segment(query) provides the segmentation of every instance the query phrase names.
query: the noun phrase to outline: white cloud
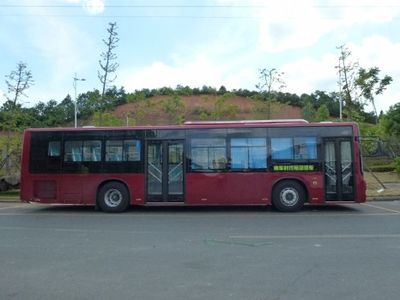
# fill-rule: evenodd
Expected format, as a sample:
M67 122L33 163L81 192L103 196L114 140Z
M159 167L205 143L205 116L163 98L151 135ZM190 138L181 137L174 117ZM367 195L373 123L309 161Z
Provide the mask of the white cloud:
M62 19L54 17L38 18L33 19L31 25L28 30L28 34L31 44L49 64L53 75L52 80L60 80L68 76L72 76L73 73L82 69L87 65L87 57L91 57L90 50L92 48L91 39L78 28Z
M338 78L335 67L338 63L338 59L336 54L327 54L319 59L308 57L300 59L292 63L286 64L280 68L284 73L284 79L287 85L287 91L290 92L299 94L304 93L311 93L317 90L333 91L337 89L337 84Z
M355 2L340 0L332 0L328 2L324 2L315 0L283 0L279 1L273 0L250 0L246 3L255 8L243 11L243 13L247 13L253 20L257 27L258 37L258 49L262 51L276 53L292 49L296 49L308 47L314 45L325 35L339 30L345 33L355 25L384 23L392 20L400 15L400 7L397 0L367 0L360 2ZM227 5L238 6L237 1L231 0L219 0L218 2Z
M388 75L392 77L393 81L384 93L376 98L376 102L379 110L381 109L386 110L392 105L400 101L400 70L397 63L400 50L400 43L394 43L387 38L382 36L374 35L364 39L361 44L349 43L348 46L354 58L358 58L361 66L365 68L374 67L379 67L381 71L380 74L381 77Z
M273 2L266 8L256 14L263 19L259 23L259 48L264 51L271 52L281 52L289 49L306 47L314 44L327 32L331 31L335 26L334 22L323 17L315 6L311 0L297 1L291 1L287 0L285 1Z
M99 14L103 12L105 7L104 6L104 0L85 0L83 4L84 4L85 9L87 10L89 14Z
M105 8L105 0L63 0L72 3L77 3L77 4L81 3L83 8L90 14L92 15L99 14L103 12Z
M198 55L189 62L179 62L174 65L168 65L162 62L154 62L148 66L138 70L121 70L122 77L121 80L123 85L129 90L132 90L144 88L157 88L165 86L174 87L178 85L186 85L194 87L200 87L203 85L209 85L213 86L220 85L223 72L221 66L216 66L206 57L202 55Z
M400 87L398 83L400 80L400 71L396 63L398 55L400 52L400 43L394 43L382 36L373 36L363 39L360 44L350 43L347 45L352 54L352 58L355 62L357 59L363 68L379 67L381 71L380 76L389 75L393 77L393 82L384 93L376 98L376 102L378 110L386 110L392 105L400 101ZM327 54L319 58L311 57L307 57L281 66L280 70L285 72L284 78L288 86L287 91L299 94L304 93L310 93L316 90L334 91L338 91L338 84L337 86L338 76L335 67L338 63L339 52Z
M0 105L1 105L6 101L5 92L0 89Z

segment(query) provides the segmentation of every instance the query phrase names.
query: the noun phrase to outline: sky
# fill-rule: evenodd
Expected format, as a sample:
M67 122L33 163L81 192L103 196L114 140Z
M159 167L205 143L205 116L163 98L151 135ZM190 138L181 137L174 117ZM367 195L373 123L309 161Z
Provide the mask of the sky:
M400 51L400 1L396 0L172 0L161 1L149 0L130 1L124 0L0 0L0 95L0 104L4 103L7 90L4 76L15 70L18 62L25 62L31 71L35 82L21 102L25 106L31 106L40 101L46 102L52 99L60 102L68 94L74 96L73 78L75 73L86 80L77 82L77 94L102 87L98 77L100 55L105 49L102 39L107 37L108 22L117 22L119 41L115 52L119 66L114 84L130 92L144 88L174 87L178 85L194 87L210 86L218 88L223 85L228 89L243 89L256 90L260 69L276 69L282 73L286 86L282 91L299 94L311 93L316 90L339 91L337 69L339 54L338 46L344 45L352 52L351 61L358 61L363 68L380 67L381 76L390 75L394 79L384 94L376 98L377 109L385 111L400 100L400 63L398 58Z

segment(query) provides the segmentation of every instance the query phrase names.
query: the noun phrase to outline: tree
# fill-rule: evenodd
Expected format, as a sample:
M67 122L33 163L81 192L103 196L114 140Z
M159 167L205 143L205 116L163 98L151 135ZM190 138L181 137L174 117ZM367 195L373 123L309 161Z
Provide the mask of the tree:
M344 102L347 114L347 117L352 121L354 116L355 104L359 101L359 97L357 93L357 86L356 84L357 72L359 68L359 63L350 61L351 53L348 48L343 45L336 48L340 49L339 64L336 68L338 69L339 75L339 83L341 91L341 96Z
M257 85L256 83L256 88L261 92L265 92L269 97L273 91L279 91L285 87L286 87L286 85L282 77L283 77L284 73L282 72L277 71L275 68L269 69L264 68L259 70L259 77L260 81Z
M400 102L390 107L387 113L383 119L382 120L383 125L385 133L389 136L394 136L398 138L400 138Z
M107 30L108 34L108 38L102 40L106 47L105 51L100 54L101 58L99 61L100 71L98 71L98 77L102 85L102 89L100 101L100 110L99 121L101 126L102 120L102 113L105 109L106 104L104 106L106 90L107 85L111 83L115 80L117 76L112 74L116 72L119 65L115 60L117 59L117 55L114 52L114 50L117 46L119 40L117 31L117 27L116 22L112 23L110 22ZM113 75L113 78L109 77Z
M18 102L22 96L27 97L26 92L30 87L30 86L34 84L33 77L30 70L27 69L27 64L23 62L18 62L16 70L11 71L10 74L5 76L6 77L5 81L7 86L8 93L6 96L7 101L3 106L3 128L7 130L7 138L5 147L6 159L5 167L6 171L6 174L10 175L10 157L12 140L12 136L11 132L17 131L18 127L18 122L20 118L21 107Z
M375 123L379 122L378 121L378 115L375 103L375 97L383 93L387 86L391 83L393 79L389 75L384 76L381 80L379 77L380 69L377 67L373 67L367 70L363 68L360 68L355 83L361 89L361 94L366 100L372 104L375 116Z
M112 23L110 22L107 30L108 34L108 38L102 40L106 47L105 51L101 53L101 59L99 60L99 64L101 71L98 71L98 77L102 85L102 91L101 95L103 98L106 90L106 86L111 83L116 79L116 75L111 80L110 78L111 74L116 72L117 68L118 68L119 64L115 62L117 56L114 52L114 50L117 46L119 40L117 31L117 27L116 22Z
M284 73L276 70L275 68L269 69L264 68L259 70L259 78L260 82L256 86L262 96L263 100L267 101L267 118L270 119L271 117L271 101L275 100L273 93L279 91L286 86L286 85L282 77Z
M302 111L303 117L305 120L310 121L314 121L316 112L311 101L312 100L307 100L304 106Z
M316 121L320 121L319 122L328 120L330 114L329 111L328 106L326 104L322 104L317 110L316 115Z
M19 62L17 65L17 69L11 72L10 74L5 76L7 80L5 80L7 87L9 95L6 96L7 100L11 102L15 108L17 103L21 96L27 97L25 91L30 88L30 86L34 84L33 78L30 70L27 69L27 64L23 62Z

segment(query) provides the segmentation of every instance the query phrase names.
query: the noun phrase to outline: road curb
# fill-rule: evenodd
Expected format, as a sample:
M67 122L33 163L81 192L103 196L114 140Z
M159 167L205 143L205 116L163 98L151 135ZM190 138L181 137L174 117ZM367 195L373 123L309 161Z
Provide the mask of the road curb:
M384 196L380 197L369 197L367 198L367 202L382 201L393 201L400 200L400 196Z
M21 202L18 198L0 198L0 203L11 203L15 202L13 203Z

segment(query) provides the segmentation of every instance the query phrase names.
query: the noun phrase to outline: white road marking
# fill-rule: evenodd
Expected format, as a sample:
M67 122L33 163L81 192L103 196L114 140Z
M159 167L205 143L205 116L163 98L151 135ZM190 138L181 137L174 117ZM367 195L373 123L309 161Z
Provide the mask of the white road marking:
M258 240L267 239L354 239L377 238L400 238L400 234L323 234L319 235L233 235L228 238L235 239L260 239Z
M400 214L400 211L396 210L383 207L380 206L367 203L365 203L361 205L368 206L374 208L379 209L393 213L395 213Z

